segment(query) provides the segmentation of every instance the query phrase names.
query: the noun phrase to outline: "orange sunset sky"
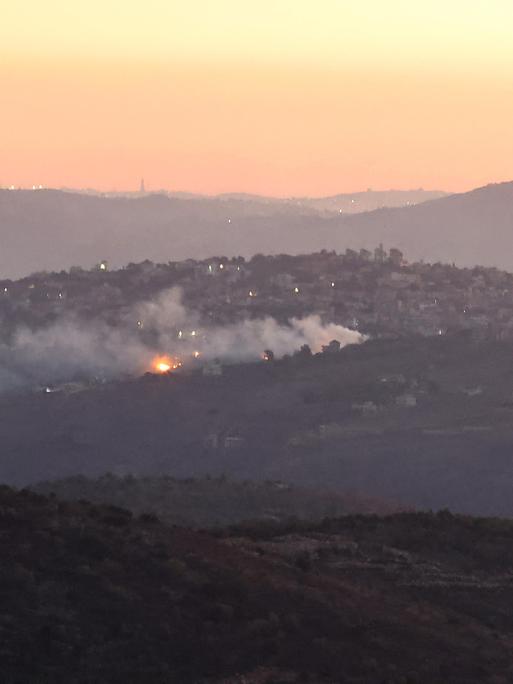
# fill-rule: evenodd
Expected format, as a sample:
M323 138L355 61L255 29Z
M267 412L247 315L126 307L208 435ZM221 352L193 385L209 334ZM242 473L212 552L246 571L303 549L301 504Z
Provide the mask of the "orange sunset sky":
M104 190L136 190L143 175L148 188L211 193L239 191L281 195L322 195L366 189L413 188L463 190L490 182L513 179L513 2L509 0L190 0L129 0L27 0L23 3L0 0L0 185L92 187Z

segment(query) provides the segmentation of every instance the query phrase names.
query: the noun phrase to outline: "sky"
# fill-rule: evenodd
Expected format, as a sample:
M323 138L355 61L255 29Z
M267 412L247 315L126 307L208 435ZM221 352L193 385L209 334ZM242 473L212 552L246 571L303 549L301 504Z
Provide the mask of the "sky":
M137 190L142 176L148 189L162 189L214 194L235 191L281 196L324 195L368 189L418 188L460 191L488 183L513 179L513 40L513 1L505 0L149 0L26 0L22 3L0 0L0 185L93 188L104 190Z

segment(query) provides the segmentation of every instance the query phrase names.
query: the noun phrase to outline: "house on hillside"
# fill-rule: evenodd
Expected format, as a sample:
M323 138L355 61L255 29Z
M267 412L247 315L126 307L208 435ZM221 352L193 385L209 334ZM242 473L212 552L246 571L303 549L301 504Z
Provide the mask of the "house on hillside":
M407 408L412 408L417 406L417 399L415 395L410 393L404 393L397 396L395 402L398 407Z
M359 412L363 415L373 415L377 413L379 409L378 405L374 402L369 400L361 403L353 403L350 408L354 411Z

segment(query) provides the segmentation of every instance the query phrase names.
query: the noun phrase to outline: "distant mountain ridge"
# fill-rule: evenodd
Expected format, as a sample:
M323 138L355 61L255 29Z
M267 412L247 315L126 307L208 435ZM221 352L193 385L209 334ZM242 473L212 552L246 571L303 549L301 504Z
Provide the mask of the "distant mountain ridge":
M348 246L369 247L374 246L377 238L387 246L394 246L404 250L409 260L416 260L453 262L461 266L486 265L513 271L513 182L488 185L465 193L451 195L411 207L379 209L373 212L342 218L342 224Z
M204 195L190 192L180 191L154 190L148 193L134 192L102 192L91 189L79 189L61 188L61 190L75 194L115 198L135 198L150 194L157 194L176 199L217 201L226 202L242 202L256 210L265 211L265 206L275 209L281 206L324 214L355 213L360 213L386 207L409 206L450 195L445 191L417 189L409 190L384 190L376 191L371 189L349 193L339 193L335 195L317 197L301 196L277 197L241 192L228 192L215 195Z
M335 195L323 197L305 197L275 198L242 193L227 193L216 196L220 199L227 200L240 200L273 205L282 204L306 210L312 210L327 216L331 214L355 214L374 210L379 208L390 207L412 206L424 202L450 195L443 191L426 191L422 189L412 190L396 190L376 191L369 189L365 191L350 193L340 193Z
M191 258L205 258L212 255L237 255L250 256L256 253L306 253L323 249L343 251L347 248L371 248L382 242L386 247L395 246L403 250L409 260L445 261L470 266L480 264L513 270L513 182L483 187L470 192L442 197L411 206L384 208L358 214L324 214L314 208L291 202L265 203L261 201L226 198L179 198L155 194L125 197L107 197L51 190L31 191L0 191L0 277L17 277L39 270L59 270L75 265L90 267L101 259L108 259L114 267L146 259L158 262Z

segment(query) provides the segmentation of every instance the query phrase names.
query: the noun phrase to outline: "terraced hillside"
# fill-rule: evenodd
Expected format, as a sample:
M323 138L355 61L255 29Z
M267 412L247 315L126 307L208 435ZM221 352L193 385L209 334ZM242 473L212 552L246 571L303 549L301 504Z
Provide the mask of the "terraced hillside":
M355 516L329 520L319 525L296 523L292 526L261 524L214 533L167 527L150 514L136 518L118 507L66 502L4 487L0 489L0 596L2 601L0 655L3 682L157 684L167 681L199 684L229 682L252 683L301 682L359 684L436 684L502 684L511 681L512 671L513 527L511 522L454 517L449 514L404 514L382 518Z

